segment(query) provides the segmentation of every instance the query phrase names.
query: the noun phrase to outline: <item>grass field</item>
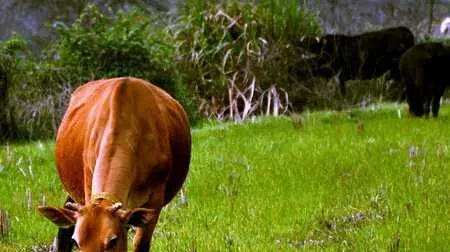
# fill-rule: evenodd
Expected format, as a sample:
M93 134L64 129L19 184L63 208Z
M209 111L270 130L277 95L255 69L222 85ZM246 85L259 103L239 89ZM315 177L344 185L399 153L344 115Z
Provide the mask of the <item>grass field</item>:
M239 125L229 124L209 125L193 130L193 155L190 173L184 188L188 203L183 204L177 197L164 211L154 236L153 251L373 251L449 251L450 245L450 106L443 106L439 119L415 119L399 115L396 105L385 105L374 110L343 112L316 112L303 114L304 124L295 123L290 117L265 118ZM10 233L0 240L0 251L40 251L42 245L49 244L56 232L56 226L38 215L35 208L43 201L53 205L62 205L65 197L55 171L53 156L53 141L10 145L0 148L0 209L8 212L10 219ZM407 109L401 106L401 111L404 115Z

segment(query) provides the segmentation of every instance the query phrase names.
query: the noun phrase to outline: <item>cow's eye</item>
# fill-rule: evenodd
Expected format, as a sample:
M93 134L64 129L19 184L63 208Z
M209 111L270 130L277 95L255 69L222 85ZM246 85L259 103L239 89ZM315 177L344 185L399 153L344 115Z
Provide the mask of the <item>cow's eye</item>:
M109 250L114 248L116 246L118 242L118 238L116 237L112 237L109 241L106 248Z

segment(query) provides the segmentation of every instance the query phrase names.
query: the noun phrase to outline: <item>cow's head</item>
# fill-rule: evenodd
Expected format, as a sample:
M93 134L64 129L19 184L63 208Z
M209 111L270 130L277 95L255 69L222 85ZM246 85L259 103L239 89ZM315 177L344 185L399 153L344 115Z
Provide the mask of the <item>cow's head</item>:
M328 41L327 40L325 37L316 37L318 36L312 37L307 37L305 36L300 39L301 46L307 50L313 53L317 54L321 54L323 49L326 45Z
M308 51L317 55L318 56L329 56L335 52L336 48L336 39L334 35L324 35L326 36L314 37L302 37L300 40L300 46L307 50Z
M132 209L134 210L122 209L122 203L112 203L107 200L101 200L95 201L85 206L83 206L73 203L67 203L65 208L57 208L44 206L39 208L40 213L62 228L69 228L75 226L74 233L72 237L74 243L82 252L103 251L127 251L127 231L129 226L142 227L155 217L154 210L142 208Z

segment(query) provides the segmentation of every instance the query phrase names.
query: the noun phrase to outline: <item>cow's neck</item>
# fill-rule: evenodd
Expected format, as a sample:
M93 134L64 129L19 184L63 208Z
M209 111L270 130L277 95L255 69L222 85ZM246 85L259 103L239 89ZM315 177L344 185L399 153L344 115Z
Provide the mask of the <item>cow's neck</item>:
M112 195L117 198L116 201L119 201L127 206L128 194L135 176L134 170L132 169L133 165L131 157L133 156L130 149L119 145L114 145L104 149L100 148L100 153L97 159L93 173L92 180L92 190L91 195L97 195L101 194Z
M136 178L135 159L136 144L138 141L138 133L137 128L134 123L135 119L130 113L127 113L128 109L118 103L120 101L116 101L108 115L108 120L102 132L99 132L99 137L93 138L91 150L98 149L97 155L92 155L96 158L92 173L92 190L91 195L103 193L111 194L118 198L126 207L129 203L128 195Z
M91 200L89 201L94 202L100 200L105 200L109 201L113 203L122 203L122 200L115 195L111 193L105 192L102 192L93 194L92 193Z

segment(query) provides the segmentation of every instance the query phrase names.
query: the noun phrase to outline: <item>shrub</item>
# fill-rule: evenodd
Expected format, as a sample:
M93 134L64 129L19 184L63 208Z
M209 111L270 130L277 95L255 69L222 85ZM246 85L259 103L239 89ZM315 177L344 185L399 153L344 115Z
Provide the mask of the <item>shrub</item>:
M119 11L113 16L103 15L96 5L89 5L70 27L60 23L55 27L59 35L59 39L49 52L56 56L55 64L65 69L71 81L78 83L83 83L89 80L103 78L123 76L133 76L149 80L167 89L173 89L173 80L168 78L172 48L163 41L155 29L156 25L151 26L152 22L147 13L137 10L127 12Z
M18 36L14 36L0 43L0 97L0 115L1 140L20 139L43 138L52 137L59 122L60 114L56 109L58 104L56 103L55 99L61 96L60 90L56 88L62 81L56 78L63 78L46 61L41 61L32 54L26 42Z
M24 72L22 68L23 64L24 58L28 52L26 42L20 37L15 35L4 41L0 42L0 140L4 140L12 137L16 137L16 121L14 111L14 105L11 101L14 94L14 90L18 87Z
M168 36L162 22L163 18L158 15L151 16L142 10L136 9L127 12L119 11L112 16L105 15L94 5L89 5L75 22L70 26L60 23L55 26L60 38L49 50L48 55L55 58L53 64L58 68L63 68L65 77L73 87L94 79L130 76L141 78L149 81L163 88L183 103L186 107L190 108L190 100L185 89L178 81L172 61L174 57L174 48L167 41Z

